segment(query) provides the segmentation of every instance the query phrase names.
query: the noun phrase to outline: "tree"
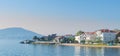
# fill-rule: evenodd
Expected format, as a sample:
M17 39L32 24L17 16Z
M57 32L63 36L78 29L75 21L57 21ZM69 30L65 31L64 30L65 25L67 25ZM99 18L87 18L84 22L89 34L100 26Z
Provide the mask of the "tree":
M67 39L70 41L68 42L74 43L75 42L75 38L71 37Z
M120 42L120 33L119 31L116 35L116 37L115 42L118 43Z
M119 43L119 39L115 39L114 41L115 43Z
M78 36L84 33L84 32L80 30L81 31L79 31L75 34Z
M80 42L81 44L85 44L85 40L81 40Z
M120 33L119 31L116 35L116 39L118 37L120 37Z
M87 44L93 44L93 41L91 40L86 40Z
M36 36L34 36L33 39L34 40L36 41L40 39Z
M70 37L68 38L62 38L64 39L60 42L63 43L77 43L77 40L76 42L74 37Z
M95 43L102 43L101 37L97 37L95 41Z

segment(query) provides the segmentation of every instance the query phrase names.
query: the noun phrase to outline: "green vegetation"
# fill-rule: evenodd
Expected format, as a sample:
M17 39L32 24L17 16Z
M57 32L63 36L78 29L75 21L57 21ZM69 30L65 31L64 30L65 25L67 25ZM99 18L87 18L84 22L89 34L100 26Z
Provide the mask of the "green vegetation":
M65 39L61 42L64 43L74 43L75 39L76 38L63 38Z
M33 38L34 41L39 41L40 40L39 37L35 36Z
M81 44L85 44L85 40L81 40Z
M80 32L79 30L76 34L76 36L78 36L84 33L84 32L80 30Z
M51 35L39 37L38 36L34 36L33 39L35 41L52 41L56 36L56 34L51 34Z
M97 37L95 41L92 42L96 43L103 43L101 39L101 37Z
M115 39L114 41L115 43L119 43L120 42L119 39Z

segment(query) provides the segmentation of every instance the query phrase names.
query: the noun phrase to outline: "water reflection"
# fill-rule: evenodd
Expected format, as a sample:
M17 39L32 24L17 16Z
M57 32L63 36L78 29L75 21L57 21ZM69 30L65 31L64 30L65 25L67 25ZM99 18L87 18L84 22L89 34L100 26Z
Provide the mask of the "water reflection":
M80 47L66 46L52 45L33 45L33 56L44 56L42 55L47 56L119 56L120 55L119 52L120 54L120 49L118 48L96 48L84 47Z
M118 48L100 48L86 47L74 47L75 49L75 56L119 56L120 54L120 49Z
M34 52L33 56L69 56L67 55L71 56L74 56L74 47L66 46L52 45L44 45L40 44L42 45L33 45L33 54Z
M66 46L56 45L43 45L41 44L37 45L27 44L29 45L25 44L19 44L19 41L18 40L12 41L14 40L5 40L7 41L3 40L0 40L0 56L120 56L120 48L97 48L83 47Z

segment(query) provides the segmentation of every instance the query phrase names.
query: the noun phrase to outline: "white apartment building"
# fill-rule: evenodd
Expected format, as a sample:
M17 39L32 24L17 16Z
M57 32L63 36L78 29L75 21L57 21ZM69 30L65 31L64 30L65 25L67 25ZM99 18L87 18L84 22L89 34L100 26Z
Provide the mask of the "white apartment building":
M96 31L97 36L95 37L100 37L101 39L104 43L115 40L116 36L115 32L112 31L108 29L103 29Z

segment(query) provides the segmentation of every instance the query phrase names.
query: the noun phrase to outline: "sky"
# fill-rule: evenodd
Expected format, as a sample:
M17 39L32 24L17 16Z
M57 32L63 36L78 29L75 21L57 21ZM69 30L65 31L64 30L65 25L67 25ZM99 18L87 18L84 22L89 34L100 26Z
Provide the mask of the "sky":
M57 33L59 35L70 34L74 34L78 31L80 30L85 31L94 31L100 29L120 29L120 0L0 0L0 29L8 28L13 27L19 27L27 29L35 32L41 34L46 35L54 33Z

